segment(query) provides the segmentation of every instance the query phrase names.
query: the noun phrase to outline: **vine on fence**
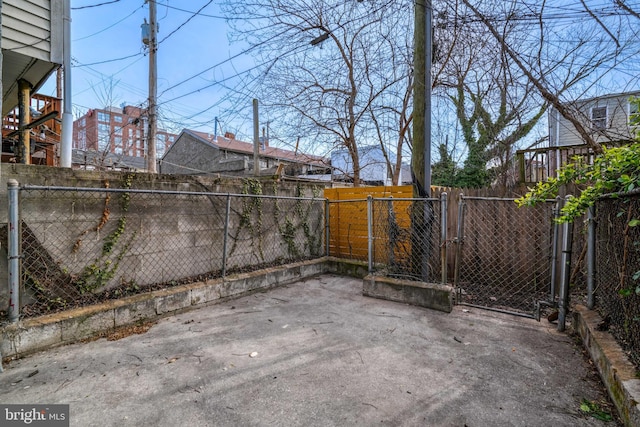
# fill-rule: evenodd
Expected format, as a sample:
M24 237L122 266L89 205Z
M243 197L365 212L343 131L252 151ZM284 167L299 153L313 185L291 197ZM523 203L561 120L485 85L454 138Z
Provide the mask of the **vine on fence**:
M308 250L314 255L318 254L321 241L311 228L309 218L313 203L305 209L302 198L304 192L301 185L297 184L295 191L296 200L292 208L283 213L281 206L282 200L275 198L273 204L273 213L276 227L281 238L285 245L289 258L299 258ZM243 180L242 194L253 196L243 198L241 211L237 212L240 220L234 234L230 236L233 242L229 252L229 257L236 252L243 231L248 232L252 245L255 249L253 254L262 262L266 262L264 251L264 236L268 234L263 221L264 216L263 193L263 182L250 178ZM301 229L307 241L303 247L296 243L296 237ZM321 189L315 185L312 189L315 198L320 195ZM278 183L274 181L272 189L274 196L278 195Z
M292 211L293 215L291 218L284 214L284 224L281 226L281 210L277 198L275 204L274 214L280 235L287 246L287 250L290 256L295 257L300 257L300 250L295 242L295 236L298 230L301 228L306 239L306 247L303 248L303 253L308 248L312 255L316 255L319 250L319 240L315 234L311 232L311 227L309 223L309 215L314 203L308 203L308 209L304 210L302 201L303 193L300 183L297 183L295 190L296 201ZM315 185L312 189L313 195L312 201L318 196L320 191ZM293 224L296 215L299 219L298 225ZM274 192L278 191L274 185Z
M585 186L578 196L568 199L561 211L560 222L568 222L574 220L584 213L589 207L594 205L597 199L606 193L622 193L640 190L640 142L612 148L603 147L603 153L594 159L592 164L586 163L582 157L574 157L574 162L561 167L556 178L551 178L546 182L540 182L523 197L515 201L520 206L532 206L541 201L556 196L562 186L571 183ZM633 294L640 295L640 270L630 274L636 285L630 288L622 286L618 293L623 296L628 296ZM637 212L633 213L629 210L624 242L628 241L629 228L640 226L640 220L637 216ZM621 285L624 281L624 273L621 277ZM634 246L640 244L640 242L633 242Z
M114 250L124 234L126 230L127 217L126 216L130 206L130 195L127 191L120 194L120 206L122 214L119 218L115 229L104 238L103 244L100 256L95 259L94 262L85 267L75 282L81 293L91 292L106 285L115 275L123 258L129 250L133 242L137 235L135 231L112 260ZM108 192L105 201L105 206L100 224L92 230L97 232L101 230L110 218L109 203L110 197ZM133 175L129 174L124 177L122 188L126 189L130 189L132 184ZM81 239L78 239L73 249L73 253L77 251L80 245ZM87 232L86 230L80 237L84 236ZM107 187L109 183L105 183Z
M253 242L257 237L257 244L260 261L264 261L265 257L262 248L262 227L263 223L262 219L263 215L262 208L262 198L258 197L249 197L242 200L242 211L240 214L240 222L233 239L233 243L229 255L231 255L235 252L241 231L246 228L249 232ZM244 179L243 182L242 194L259 196L263 195L262 182L256 179ZM254 211L258 214L254 225L252 221L252 215Z

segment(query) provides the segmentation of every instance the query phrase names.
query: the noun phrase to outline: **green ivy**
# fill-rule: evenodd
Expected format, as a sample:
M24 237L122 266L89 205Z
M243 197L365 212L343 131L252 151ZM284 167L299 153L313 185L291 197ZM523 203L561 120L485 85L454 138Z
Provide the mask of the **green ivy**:
M129 193L125 192L120 194L120 204L122 215L118 220L116 228L104 238L101 254L94 262L86 266L75 282L81 293L91 292L104 286L114 277L122 260L130 247L138 232L134 232L132 236L129 240L122 248L113 261L110 257L126 230L127 219L126 215L129 210L131 198ZM130 189L132 185L133 177L132 173L124 176L122 188L126 189Z
M312 232L308 221L313 202L309 203L305 211L302 198L304 195L304 189L299 182L295 188L295 195L296 199L293 209L289 210L283 214L278 199L275 200L274 215L280 235L287 247L288 254L293 257L299 257L301 252L295 240L296 232L301 228L306 239L304 250L309 249L312 255L318 254L320 249L319 246L320 240ZM312 191L313 196L312 201L316 199L322 191L321 187L313 186ZM294 221L297 217L298 221Z
M229 255L233 254L236 250L238 238L242 230L246 228L254 239L257 238L258 249L258 253L262 262L265 259L262 247L262 230L263 220L262 197L248 197L243 199L242 204L242 211L240 214L240 222L230 250ZM247 195L254 195L259 196L263 194L262 184L260 180L250 178L243 180L243 187L241 193ZM255 221L251 220L255 211L257 217Z
M603 147L603 153L595 158L592 165L586 162L583 157L574 157L573 162L561 167L556 178L549 178L547 182L540 182L524 196L516 200L517 206L532 206L544 200L556 197L561 187L568 184L575 184L583 188L579 195L568 199L561 210L558 222L571 222L585 213L588 208L594 205L597 199L603 195L610 193L623 193L638 190L640 186L640 134L635 134L635 142L624 146L611 148ZM640 295L640 269L631 276L636 285L634 289L624 288L618 292L623 296ZM628 217L627 227L635 227L640 226L640 218ZM640 125L640 115L636 115L631 118L630 125ZM634 102L640 107L640 98L631 98L630 102Z
M593 164L586 163L582 157L575 157L572 163L565 165L559 170L557 178L549 178L547 182L540 182L522 197L516 200L517 206L532 206L542 201L555 197L563 185L574 183L585 187L579 196L570 198L565 204L560 213L559 222L570 222L582 215L601 196L608 193L628 192L640 187L640 143L636 142L625 146L611 148L603 147L603 153L595 158ZM639 219L631 219L634 225L640 224Z

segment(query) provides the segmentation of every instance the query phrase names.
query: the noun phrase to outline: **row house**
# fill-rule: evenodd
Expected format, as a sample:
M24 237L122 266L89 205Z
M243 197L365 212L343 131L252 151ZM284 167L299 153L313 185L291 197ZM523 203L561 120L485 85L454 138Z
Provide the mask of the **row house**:
M234 134L226 133L224 137L198 131L185 129L181 132L176 141L164 155L160 161L160 173L197 175L218 174L237 176L252 176L254 172L253 162L254 144L242 141L236 139ZM319 174L325 174L329 172L329 161L321 157L302 153L296 150L292 151L270 146L267 138L260 138L259 157L259 169L261 175L277 175L293 177L307 177Z
M638 126L631 123L638 118L638 107L634 99L640 97L640 90L621 93L614 93L591 98L577 100L565 106L572 111L573 116L599 145L616 146L634 142L638 131ZM549 135L549 143L548 147L523 150L517 152L519 175L519 181L528 184L546 180L550 177L556 176L557 170L577 156L583 157L587 162L593 162L594 153L571 122L565 118L554 108L550 108L548 113Z

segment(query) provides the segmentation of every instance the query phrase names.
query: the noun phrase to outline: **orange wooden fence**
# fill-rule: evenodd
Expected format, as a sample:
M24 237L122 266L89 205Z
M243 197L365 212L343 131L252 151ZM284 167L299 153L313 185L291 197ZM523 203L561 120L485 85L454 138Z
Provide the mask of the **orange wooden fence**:
M377 187L361 187L325 189L324 194L325 198L329 199L329 221L330 229L329 254L332 256L363 260L368 260L367 198L370 194L373 198L413 198L413 191L412 186L379 186ZM410 223L409 211L401 205L409 206L410 202L394 203L394 212L397 223L406 225ZM385 246L389 243L379 239L374 239L374 251L375 257L374 262L385 262L388 254ZM382 223L387 220L379 215L385 215L384 210L376 210L376 221Z

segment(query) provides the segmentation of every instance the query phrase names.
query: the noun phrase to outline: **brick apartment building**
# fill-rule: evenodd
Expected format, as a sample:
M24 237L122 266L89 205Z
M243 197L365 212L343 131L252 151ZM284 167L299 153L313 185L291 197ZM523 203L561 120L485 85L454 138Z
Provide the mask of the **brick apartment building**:
M147 118L145 110L134 106L124 106L123 108L111 107L104 109L91 109L83 116L73 122L73 148L87 152L95 152L137 158L146 158L146 148L145 143ZM158 158L162 157L166 151L176 139L177 135L158 129L157 131L156 152Z

